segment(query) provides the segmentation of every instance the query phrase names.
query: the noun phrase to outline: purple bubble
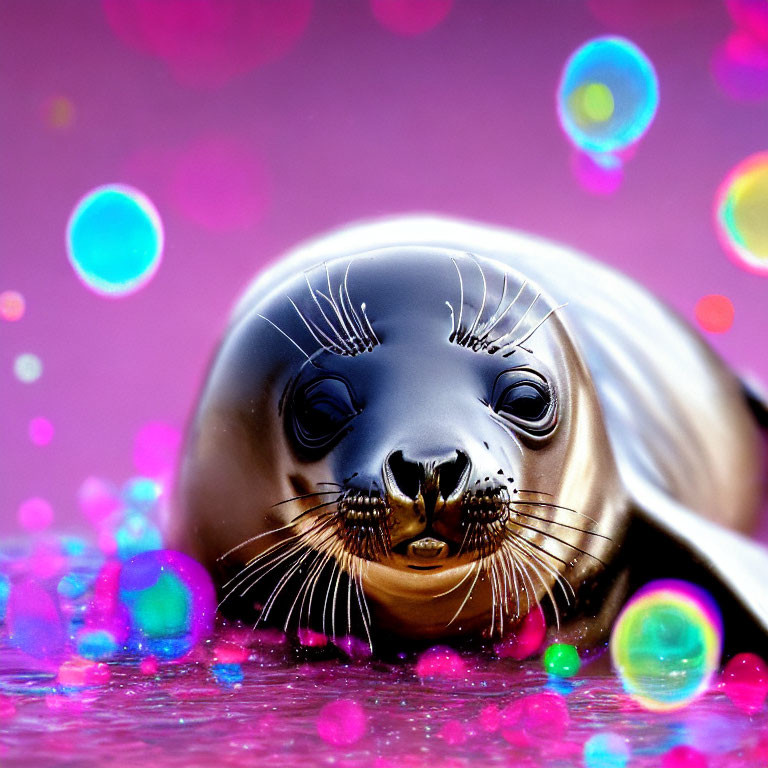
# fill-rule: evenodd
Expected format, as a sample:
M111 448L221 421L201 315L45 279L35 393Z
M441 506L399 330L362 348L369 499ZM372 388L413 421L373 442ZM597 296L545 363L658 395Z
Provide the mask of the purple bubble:
M56 597L50 593L34 580L22 580L12 585L8 602L6 618L11 644L32 656L41 659L56 659L64 653L66 648L66 635Z

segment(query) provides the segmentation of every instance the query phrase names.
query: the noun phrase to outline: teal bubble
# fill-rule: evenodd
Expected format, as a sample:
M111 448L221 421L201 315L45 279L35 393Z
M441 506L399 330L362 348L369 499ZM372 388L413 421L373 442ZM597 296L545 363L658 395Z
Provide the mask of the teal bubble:
M141 553L162 549L163 544L161 531L144 516L135 513L129 515L116 532L115 537L119 559L125 561Z
M58 594L66 600L76 600L84 595L93 581L83 574L72 572L62 577L58 583L57 588Z
M557 109L562 128L576 147L593 154L609 153L623 150L635 144L647 131L657 112L659 101L658 79L653 65L643 52L629 40L619 37L600 37L588 42L575 51L565 65L557 92Z
M126 504L136 511L146 513L151 511L157 503L162 493L162 488L159 483L149 478L141 477L136 477L128 481L123 488L121 494Z
M81 281L91 290L100 295L116 297L130 294L140 289L153 277L160 264L164 242L162 222L153 204L143 193L126 185L107 185L92 190L78 203L70 217L67 228L66 239L69 259Z
M583 756L585 768L625 768L629 760L630 752L626 740L616 733L608 732L604 732L593 735L585 744Z
M118 648L117 642L111 632L104 630L91 630L80 633L77 639L76 646L77 653L83 658L96 661L102 661L110 658L114 655Z
M10 581L6 575L0 573L0 621L4 621L11 587Z

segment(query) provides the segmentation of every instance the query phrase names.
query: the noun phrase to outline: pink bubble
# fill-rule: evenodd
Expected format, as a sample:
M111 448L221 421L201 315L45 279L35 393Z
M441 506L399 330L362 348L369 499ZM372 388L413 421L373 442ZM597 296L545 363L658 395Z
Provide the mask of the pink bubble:
M516 660L522 660L534 655L541 649L546 633L546 622L541 608L537 605L502 641L493 648L500 658L510 658Z
M7 290L0 293L0 317L9 322L15 322L19 320L23 317L25 310L25 301L23 295L16 291Z
M390 31L402 36L410 37L422 34L435 27L446 18L453 4L453 0L370 0L372 12L377 22Z
M736 30L730 34L726 40L716 48L711 61L711 70L713 78L725 95L739 102L757 102L768 98L768 42L756 39L752 35L741 30Z
M35 544L31 552L27 561L29 573L37 579L46 579L54 576L66 570L68 563L67 558L62 552L58 542L44 541Z
M66 661L60 665L57 675L57 682L62 686L68 688L79 688L84 687L89 684L90 674L92 668L96 666L95 662L79 658L75 658Z
M120 645L125 643L129 634L130 619L126 609L119 601L119 581L121 569L121 563L117 561L108 561L103 565L96 578L86 614L85 626L89 629L101 629L109 631L115 638L116 642Z
M555 692L546 691L541 693L531 694L518 699L502 709L500 714L502 734L507 741L521 745L528 744L530 740L561 739L565 734L570 723L570 716L565 697Z
M133 458L135 467L141 475L154 478L168 475L174 470L181 441L181 431L165 422L156 421L147 423L138 430L134 442Z
M421 654L416 665L416 673L420 677L464 678L467 674L466 664L457 652L447 646L434 646Z
M353 744L360 740L365 734L367 730L367 718L363 707L354 700L342 699L324 705L321 709L316 722L318 735L326 742L337 746L345 746Z
M763 0L726 0L725 4L728 12L735 23L756 38L768 43L768 4Z
M456 746L466 743L468 736L465 728L462 722L455 719L451 719L444 724L439 733L440 737L448 744L452 746Z
M174 167L170 180L169 194L176 208L184 217L206 229L217 232L240 231L249 229L261 219L267 204L267 186L266 175L260 160L251 149L242 142L229 137L214 137L199 141L186 148Z
M99 526L120 509L120 498L117 489L109 482L100 478L90 476L82 483L78 491L78 503L85 517L95 526Z
M285 55L303 35L311 16L313 0L160 0L102 0L102 8L107 22L115 34L130 47L165 61L175 78L182 84L199 87L218 87L235 77Z
M159 667L158 659L152 656L147 656L140 661L140 672L145 675L150 676L157 674Z
M238 644L225 642L218 642L213 649L213 659L215 663L224 664L241 664L248 660L250 653L249 649Z
M490 704L482 709L478 717L478 721L481 729L482 730L488 733L492 733L497 732L501 724L501 710L494 704Z
M571 156L571 171L575 179L584 190L596 196L609 196L617 192L623 182L623 164L620 159L613 155L597 156L574 150Z
M48 445L52 441L54 434L54 428L52 424L48 419L41 417L35 417L30 421L28 429L29 436L33 444L40 446Z
M748 714L753 714L761 710L768 694L768 667L760 656L750 653L742 653L735 656L726 664L721 677L723 690L736 708Z
M707 768L708 762L704 754L698 750L690 746L684 745L679 745L674 747L662 756L661 764L661 768Z
M299 642L302 646L309 647L324 647L328 644L328 640L327 636L308 628L299 628L297 634Z
M44 530L50 526L54 518L54 512L49 502L44 499L37 497L33 497L23 502L18 509L18 520L21 527L28 531L37 532Z

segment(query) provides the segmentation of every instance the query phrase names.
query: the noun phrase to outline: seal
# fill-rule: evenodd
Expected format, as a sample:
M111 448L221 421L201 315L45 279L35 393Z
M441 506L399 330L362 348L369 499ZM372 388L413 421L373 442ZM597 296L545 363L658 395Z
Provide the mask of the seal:
M256 278L237 305L211 367L187 434L169 529L171 544L194 555L211 570L220 589L223 608L292 630L308 627L337 638L359 632L373 644L397 636L427 640L456 636L501 637L533 610L543 610L551 635L584 648L603 641L630 590L652 578L687 578L711 589L726 612L726 626L741 638L768 630L768 555L745 536L759 509L765 468L757 416L767 412L687 324L632 280L562 246L512 231L437 217L413 216L357 224L301 246Z

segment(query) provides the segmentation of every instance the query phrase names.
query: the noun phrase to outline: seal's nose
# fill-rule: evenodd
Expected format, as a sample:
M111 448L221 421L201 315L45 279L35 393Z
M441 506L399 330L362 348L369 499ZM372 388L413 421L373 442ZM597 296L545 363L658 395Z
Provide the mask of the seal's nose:
M402 451L392 452L385 462L385 471L394 486L403 495L414 500L420 495L439 494L445 501L463 490L468 478L470 463L467 454L460 450L455 450L452 455L424 461L414 461L404 456Z

